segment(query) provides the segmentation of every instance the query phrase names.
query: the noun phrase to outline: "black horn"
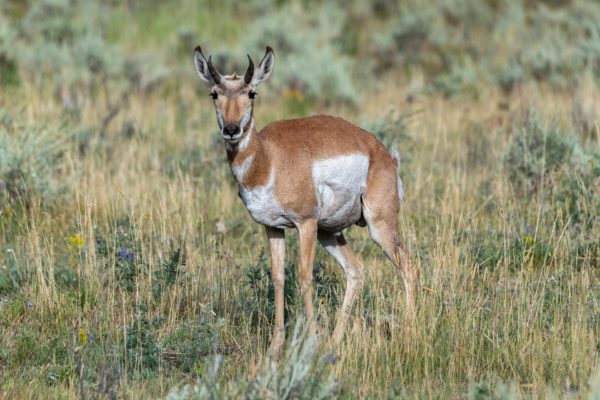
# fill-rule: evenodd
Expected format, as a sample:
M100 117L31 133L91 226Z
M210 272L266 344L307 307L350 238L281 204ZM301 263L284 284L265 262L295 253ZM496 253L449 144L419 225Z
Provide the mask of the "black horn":
M211 60L212 56L209 56L209 58L207 62L208 68L211 75L216 84L219 84L221 79L221 77L213 65Z
M245 83L248 84L251 82L254 74L254 64L252 59L249 54L247 55L249 62L249 64L246 72L244 78Z

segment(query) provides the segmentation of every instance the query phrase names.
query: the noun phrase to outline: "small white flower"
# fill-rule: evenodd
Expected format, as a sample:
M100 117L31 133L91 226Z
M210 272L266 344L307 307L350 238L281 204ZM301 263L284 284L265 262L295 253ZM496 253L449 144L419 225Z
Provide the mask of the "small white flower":
M227 232L227 228L225 224L221 221L218 221L215 226L217 233L224 234L228 233Z

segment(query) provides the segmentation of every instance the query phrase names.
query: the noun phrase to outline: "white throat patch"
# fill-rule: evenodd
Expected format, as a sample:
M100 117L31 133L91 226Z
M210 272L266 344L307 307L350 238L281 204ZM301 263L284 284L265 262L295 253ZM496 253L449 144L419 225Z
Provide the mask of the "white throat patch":
M274 191L275 181L275 171L271 169L269 178L265 185L254 187L245 187L242 182L238 181L239 192L243 202L254 220L264 225L281 228L289 228L295 226L291 221L297 218L289 211L283 209L275 195ZM246 166L246 162L253 157L251 156L244 161L240 167L239 173L247 173L242 169ZM251 166L251 159L247 167Z
M251 166L253 161L254 156L252 155L248 157L238 166L233 166L231 167L233 175L238 183L241 184L243 183L243 180L247 172Z
M248 143L253 132L254 126L254 119L252 119L250 123L250 126L247 133L246 134L239 143L238 152L240 153L246 150Z

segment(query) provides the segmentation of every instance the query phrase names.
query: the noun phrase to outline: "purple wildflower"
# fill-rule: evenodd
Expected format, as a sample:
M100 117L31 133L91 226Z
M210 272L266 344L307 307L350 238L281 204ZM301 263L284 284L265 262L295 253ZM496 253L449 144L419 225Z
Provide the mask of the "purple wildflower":
M600 221L600 215L596 215L598 216L595 216L595 220Z
M5 190L6 188L6 184L4 182L0 182L0 190Z
M530 225L526 225L525 230L527 235L531 235L531 227Z
M571 394L575 394L579 393L579 388L575 386L568 385L567 392Z
M87 338L89 342L90 340L90 342L94 340L95 339L95 335L91 333L87 333Z
M29 308L32 308L33 306L33 304L31 300L29 300L26 302L26 306Z
M133 261L134 257L134 256L133 252L129 252L125 247L121 247L119 250L118 255L119 258L123 260L129 261Z
M329 360L330 364L334 364L337 358L336 357L334 354L330 354L328 357L328 362Z

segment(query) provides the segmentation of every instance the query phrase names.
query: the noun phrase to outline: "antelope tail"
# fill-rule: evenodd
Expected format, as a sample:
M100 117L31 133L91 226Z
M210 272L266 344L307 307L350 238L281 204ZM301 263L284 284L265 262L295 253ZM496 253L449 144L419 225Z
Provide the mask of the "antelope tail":
M400 155L398 151L395 148L391 150L391 155L394 160L396 164L397 172L397 181L399 200L401 206L404 200L404 187L403 182L399 174L400 168Z

